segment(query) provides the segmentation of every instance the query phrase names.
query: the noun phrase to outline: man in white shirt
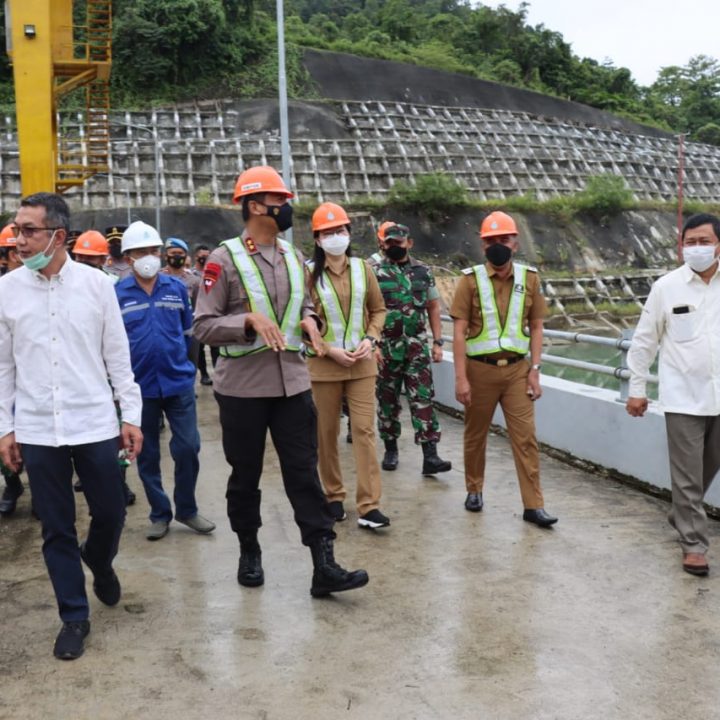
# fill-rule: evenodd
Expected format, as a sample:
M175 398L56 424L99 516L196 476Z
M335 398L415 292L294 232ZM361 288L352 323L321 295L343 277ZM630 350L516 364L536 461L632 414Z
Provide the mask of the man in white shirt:
M647 409L646 379L659 347L660 401L665 414L672 485L672 509L667 519L678 532L683 553L683 570L694 575L708 575L709 567L706 559L709 543L703 499L720 467L720 279L718 260L720 252L720 219L710 214L696 214L687 220L682 232L683 265L659 279L653 286L635 331L628 357L628 366L631 372L629 397L626 407L630 416L641 417Z
M55 642L54 656L66 660L81 656L89 629L89 610L81 558L94 574L94 594L107 606L119 603L121 586L112 567L124 522L125 508L118 458L119 434L131 460L142 448L140 391L132 376L128 343L111 278L69 258L64 245L69 226L69 210L61 195L38 193L24 198L15 218L17 250L24 266L0 279L0 457L13 470L23 461L28 474L35 508L42 523L43 553L56 596L63 626ZM75 505L72 485L73 465L79 476L92 518L86 540L79 547L75 526ZM122 424L119 429L113 394L120 404Z

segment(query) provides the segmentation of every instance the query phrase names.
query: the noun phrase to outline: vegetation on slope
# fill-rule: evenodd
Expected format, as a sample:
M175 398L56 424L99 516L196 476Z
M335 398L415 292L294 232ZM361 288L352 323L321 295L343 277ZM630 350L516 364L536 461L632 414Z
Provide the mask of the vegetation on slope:
M651 87L639 87L628 69L576 56L561 34L542 25L530 26L527 21L527 4L514 11L502 6L495 9L465 0L285 0L289 91L296 97L312 95L312 88L301 65L301 47L322 48L418 64L527 88L580 102L674 131L687 133L699 141L720 144L720 62L704 56L693 58L686 67L664 67ZM274 94L277 80L275 0L114 0L113 80L114 106L145 106L149 103L225 96L256 97ZM5 55L0 56L0 103L12 103L11 71ZM77 18L83 17L83 1L76 0ZM4 9L0 5L0 28L4 28Z

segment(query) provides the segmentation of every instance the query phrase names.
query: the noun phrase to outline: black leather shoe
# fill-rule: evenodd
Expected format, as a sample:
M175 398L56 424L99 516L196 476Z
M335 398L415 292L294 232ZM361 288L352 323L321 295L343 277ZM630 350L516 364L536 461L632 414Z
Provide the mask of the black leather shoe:
M264 573L261 561L261 550L258 544L257 547L249 549L241 547L241 552L238 569L237 578L239 584L246 587L257 587L264 584Z
M133 506L136 502L136 497L135 493L131 490L126 481L123 481L123 490L125 498L126 506Z
M56 658L66 660L72 660L81 656L84 651L84 640L90 632L90 622L86 620L84 621L78 621L64 622L62 627L56 639L54 647L54 654Z
M200 381L203 386L211 386L213 383L212 379L207 375L203 375L205 376L202 376Z
M480 512L483 508L483 500L482 493L468 493L465 502L465 509L471 512Z
M537 525L540 527L549 527L557 522L559 519L550 515L542 508L537 509L525 509L523 515L523 520Z
M80 547L80 552L81 558L93 574L94 579L93 584L93 589L97 598L104 604L108 606L116 606L121 597L121 586L118 578L111 566L109 570L102 572L97 572L87 560L85 549L85 542Z
M18 498L23 494L24 488L19 478L17 478L16 482L6 480L6 485L1 498L0 499L0 515L9 516L15 512Z

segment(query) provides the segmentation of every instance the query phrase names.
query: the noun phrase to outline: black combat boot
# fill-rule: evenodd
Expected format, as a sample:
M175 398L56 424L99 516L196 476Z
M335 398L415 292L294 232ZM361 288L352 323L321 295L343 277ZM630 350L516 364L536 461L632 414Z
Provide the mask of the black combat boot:
M397 440L384 440L385 448L385 453L382 462L382 469L388 471L394 471L398 468L399 458L397 443Z
M257 538L257 533L253 533L246 535L240 536L241 553L239 563L237 578L240 585L247 587L255 587L263 585L264 581L264 574L261 562L261 550Z
M329 537L324 537L310 544L314 568L312 580L311 593L312 597L324 597L331 593L349 590L361 587L368 583L368 575L365 570L347 571L335 562L333 546L333 540Z
M441 459L437 453L437 443L433 441L422 443L422 447L424 459L422 473L424 477L451 470L452 466L451 462Z
M0 515L11 515L15 511L18 498L23 494L24 490L22 482L17 474L13 474L5 477L6 486L0 499Z

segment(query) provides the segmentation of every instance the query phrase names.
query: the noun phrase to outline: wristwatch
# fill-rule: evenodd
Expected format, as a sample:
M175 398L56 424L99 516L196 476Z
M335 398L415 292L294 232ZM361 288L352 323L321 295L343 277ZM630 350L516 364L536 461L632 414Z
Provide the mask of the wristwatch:
M540 365L542 364L532 364L531 367L532 370L535 370L540 371L542 366Z
M371 336L367 335L362 338L364 340L369 340L371 344L372 350L376 349L378 344L378 340Z
M445 342L443 338L433 339L433 345L435 345L441 347L443 346Z

